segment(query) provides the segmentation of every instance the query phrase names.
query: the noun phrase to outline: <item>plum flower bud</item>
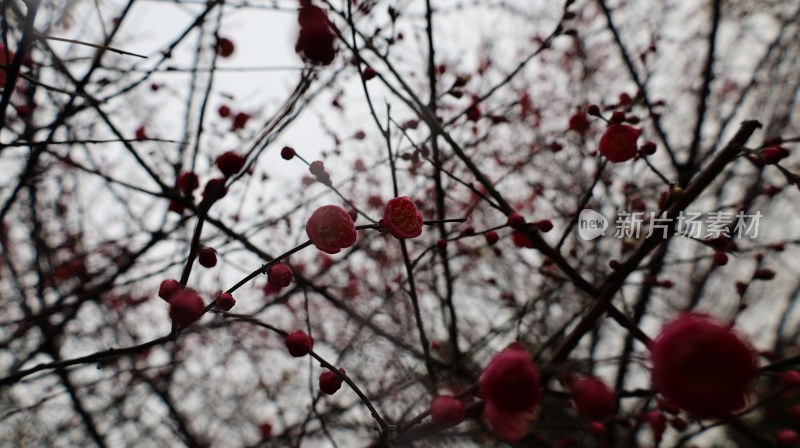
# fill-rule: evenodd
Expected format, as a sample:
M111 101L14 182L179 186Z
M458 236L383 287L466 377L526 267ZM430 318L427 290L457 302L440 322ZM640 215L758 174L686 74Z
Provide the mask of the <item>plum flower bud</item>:
M568 125L569 130L573 130L580 134L584 133L588 130L590 126L590 122L588 121L587 114L583 112L577 112L571 116L569 120Z
M332 395L340 389L343 381L337 374L331 371L326 371L321 373L319 379L319 387L321 392L328 395ZM343 374L345 373L344 369L339 368L339 371Z
M269 284L280 288L288 286L291 284L293 277L292 269L287 265L283 263L277 263L270 267L267 272Z
M313 347L313 339L306 333L302 331L297 331L288 335L285 340L285 344L290 354L294 357L301 357L310 353Z
M186 171L180 173L176 181L176 187L182 191L185 195L190 196L194 190L199 187L199 179L196 173L190 172L184 172Z
M216 53L220 56L224 58L230 57L233 53L235 49L234 42L227 38L221 37L217 40L215 47Z
M599 144L599 152L609 160L614 163L624 162L633 158L638 154L637 140L641 134L641 130L628 125L619 124L609 125L602 135Z
M191 324L200 318L204 312L204 304L202 299L194 290L188 289L183 289L173 294L170 299L170 306L169 315L175 325L182 328Z
M414 203L407 196L403 196L389 200L384 207L383 224L386 228L395 238L400 239L413 238L417 237L422 233L423 219L421 212L419 212Z
M215 159L215 164L224 175L227 178L239 172L244 166L247 160L242 156L233 151L226 151Z
M438 396L433 401L431 405L430 411L433 423L443 427L452 427L457 425L464 420L465 412L465 406L463 402L452 396Z
M306 231L308 236L311 241L319 250L331 254L339 253L341 249L350 247L355 244L357 237L357 232L351 216L342 208L334 205L326 205L317 209L308 220L306 226Z
M483 412L483 417L496 433L505 439L513 441L521 439L527 432L527 424L534 416L541 397L541 387L538 369L532 360L529 354L520 344L514 343L493 358L482 373L479 383L479 394L485 400Z
M230 293L222 292L217 295L216 301L216 307L221 310L225 311L229 311L235 305L236 301Z
M272 425L268 422L264 421L259 424L259 431L262 438L263 439L269 439L272 435Z
M204 267L209 268L214 267L217 263L217 259L216 252L212 247L203 246L198 252L198 263Z
M507 218L507 224L513 229L519 229L525 226L525 218L518 213L511 213Z
M583 415L594 420L600 420L613 415L616 407L616 394L606 384L596 377L590 376L582 376L568 381L568 387L572 399L577 410Z
M284 160L291 160L296 154L296 152L294 148L287 146L286 146L282 148L281 153L280 152L281 156Z
M800 435L795 431L791 429L782 429L776 433L776 439L778 446L783 447L791 447L796 445L800 439Z
M336 37L329 20L324 10L316 6L312 5L309 2L301 6L298 15L298 22L300 25L300 30L296 44L295 51L308 62L315 65L328 65L334 60L336 53L335 43Z
M173 294L177 292L182 289L180 285L176 280L172 279L166 279L161 282L158 293L159 297L168 302Z
M758 373L755 351L727 325L704 314L694 313L683 313L664 326L650 347L652 366L651 372L654 389L677 406L698 418L720 418L744 406L753 383Z

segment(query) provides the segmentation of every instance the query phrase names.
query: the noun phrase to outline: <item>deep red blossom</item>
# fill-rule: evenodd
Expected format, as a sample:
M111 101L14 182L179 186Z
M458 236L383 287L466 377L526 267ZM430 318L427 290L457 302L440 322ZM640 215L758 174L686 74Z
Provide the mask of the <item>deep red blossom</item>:
M159 289L158 296L164 300L168 302L173 294L182 289L180 283L173 279L166 279L161 282Z
M147 139L148 138L145 126L143 125L139 127L138 127L135 132L135 140L138 141L142 141Z
M704 314L694 313L683 313L664 326L659 335L650 347L652 366L652 378L654 389L681 408L698 418L720 418L744 406L758 372L755 352L744 340L727 325Z
M541 397L541 387L538 369L527 352L522 345L514 343L493 358L482 373L479 383L479 392L484 401L483 417L497 434L508 440L520 440L527 432L528 421L534 417Z
M217 258L216 251L210 247L205 246L200 248L198 252L198 263L204 267L209 268L214 267L217 263Z
M599 152L610 161L616 163L624 162L635 157L638 151L637 141L642 131L629 125L616 124L608 127L601 137L599 144Z
M589 129L590 123L585 112L577 112L570 117L569 122L569 129L577 132L580 134L584 133Z
M336 55L336 50L335 45L336 35L328 18L324 10L316 6L312 5L309 2L302 5L298 14L298 21L300 28L295 48L296 52L307 61L315 65L329 65L334 59Z
M244 129L251 117L250 113L244 112L238 112L233 118L231 129L234 131Z
M293 277L292 269L287 265L283 263L277 263L269 267L267 272L269 284L280 288L288 286L291 284Z
M329 370L320 374L319 381L319 387L321 392L328 395L332 395L340 389L343 381L340 376L333 372ZM343 374L345 373L344 369L339 368L339 371Z
M272 435L272 425L268 422L261 422L259 425L259 431L262 438L263 439L267 439L271 437Z
M543 219L535 222L534 225L539 231L546 233L552 230L553 228L553 224L551 220L547 219Z
M800 435L795 431L791 429L782 429L776 433L776 439L778 446L783 447L790 447L797 446L797 443L800 442Z
M216 157L215 164L222 173L223 173L226 178L238 173L244 167L246 160L243 156L233 151L227 151Z
M341 207L334 205L326 205L317 209L308 220L306 226L306 231L309 238L314 245L320 250L330 254L337 254L341 249L350 247L355 244L357 237L357 232L352 219L348 213Z
M228 190L225 186L225 178L214 178L209 180L208 180L206 184L202 193L202 198L210 198L215 201L223 197L227 194Z
M291 160L296 154L296 152L294 148L287 146L286 146L282 148L281 153L281 157L285 160Z
M418 237L422 233L423 219L421 212L416 207L414 203L407 196L403 196L389 200L384 207L384 215L382 221L383 225L395 238L402 239Z
M789 151L784 148L780 146L770 146L761 150L761 157L765 164L777 164L783 159L790 155Z
M194 190L196 190L199 186L199 178L196 173L190 172L182 171L179 175L176 181L176 187L186 195L190 196Z
M478 121L481 117L482 113L481 112L480 106L477 104L472 104L466 111L466 116L469 121L474 121L472 122Z
M202 298L194 290L188 289L183 289L174 293L170 298L170 306L169 315L175 325L181 327L185 327L191 324L197 320L203 315L204 309L204 304Z
M306 333L302 331L295 331L287 336L285 340L285 344L290 354L294 357L301 357L310 353L313 347L313 339Z
M577 410L583 415L591 419L600 420L613 415L616 407L616 394L601 380L593 376L582 376L568 380L568 387L572 399Z
M221 37L217 40L215 47L216 53L220 56L224 58L230 57L233 53L235 49L234 42L227 38Z
M433 423L443 427L449 427L456 426L464 420L465 412L465 406L462 401L449 395L435 397L431 405L430 410Z
M369 81L377 76L377 73L372 67L368 66L364 69L362 76L362 77L365 81Z
M507 224L514 229L518 229L523 228L526 222L524 217L518 213L511 213L507 218Z
M224 311L228 311L234 306L236 302L231 293L224 292L220 292L217 297L216 302L216 307Z
M325 171L324 163L321 161L317 160L310 163L309 167L309 171L312 175L317 176L318 176L322 175Z
M514 230L511 235L512 237L512 241L516 247L521 248L535 248L535 243L524 233L518 230Z

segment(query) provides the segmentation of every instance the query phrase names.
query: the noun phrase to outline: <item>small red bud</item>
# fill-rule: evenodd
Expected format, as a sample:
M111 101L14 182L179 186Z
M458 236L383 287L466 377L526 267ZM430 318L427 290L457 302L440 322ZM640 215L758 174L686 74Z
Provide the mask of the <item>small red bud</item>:
M368 81L376 77L378 73L371 67L369 66L364 69L363 74L362 76L364 81Z
M779 146L771 146L766 148L761 151L761 157L765 164L777 164L783 159L789 156L788 150Z
M522 228L525 224L525 218L520 215L521 214L515 213L511 213L507 219L507 223L510 227L514 229L518 229Z
M216 165L226 178L238 173L244 166L247 160L242 156L233 151L227 151L216 158L215 163Z
M204 312L204 305L203 301L195 291L188 289L182 289L173 294L170 298L170 306L169 315L175 325L181 327L185 327L191 324L200 318Z
M612 124L620 124L624 123L625 119L625 115L624 112L619 111L615 111L610 118L609 121Z
M212 247L203 246L198 252L198 260L199 264L206 268L210 268L214 267L217 263L217 257L216 252Z
M285 340L285 344L292 357L302 357L310 353L313 347L313 339L309 335L302 331L295 331L287 336Z
M592 434L596 436L599 436L605 433L605 426L600 422L592 421L594 422L590 422L587 426L587 431Z
M796 445L800 439L800 435L793 430L789 429L784 429L776 432L776 439L779 447L792 447Z
M323 162L319 161L314 161L310 164L309 168L309 172L313 175L318 176L325 172L325 170Z
M577 410L583 415L589 418L598 420L606 418L614 414L616 407L616 394L601 380L593 376L584 376L576 378L570 379L567 385L573 402Z
M713 256L713 261L714 265L719 266L723 266L727 264L729 260L727 255L723 252L715 252Z
M545 220L540 220L535 222L534 224L537 229L542 232L546 233L552 230L553 229L553 225L552 221L548 219L543 219Z
M290 160L295 156L296 152L292 147L286 146L282 148L281 153L281 157L286 160Z
M433 423L442 427L452 427L457 425L463 421L465 414L465 406L463 402L452 396L438 396L432 402L430 410Z
M293 274L291 268L287 265L283 263L277 263L269 267L267 272L268 278L268 283L277 287L286 287L290 285L293 278Z
M770 280L774 278L776 274L775 273L772 269L766 268L762 268L757 270L754 274L754 278L756 279L763 280Z
M655 154L657 148L655 143L651 141L647 141L642 145L641 149L641 153L645 154L646 155L651 155Z
M229 39L221 37L217 40L215 48L216 52L219 56L225 58L230 57L233 53L235 49L234 43Z
M485 238L488 245L492 246L497 243L498 239L499 241L499 236L496 231L490 231L485 234Z
M272 435L272 425L268 422L261 422L259 425L259 431L262 438L263 439L269 439Z
M136 129L135 134L135 140L138 141L142 141L147 139L147 135L146 130L144 125L143 125Z
M169 302L171 296L175 293L182 289L180 283L175 280L171 279L166 279L161 282L158 293L159 297L168 302Z
M343 381L337 374L333 372L328 370L320 374L319 379L319 387L321 392L328 395L332 395L340 389ZM344 369L339 368L339 372L343 374L345 373Z
M216 302L216 307L224 311L228 311L235 305L236 301L230 293L225 292L221 292L217 297Z
M234 116L231 128L234 131L245 128L251 116L248 112L239 112Z

